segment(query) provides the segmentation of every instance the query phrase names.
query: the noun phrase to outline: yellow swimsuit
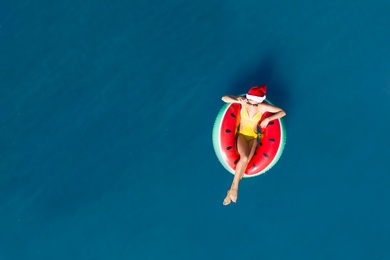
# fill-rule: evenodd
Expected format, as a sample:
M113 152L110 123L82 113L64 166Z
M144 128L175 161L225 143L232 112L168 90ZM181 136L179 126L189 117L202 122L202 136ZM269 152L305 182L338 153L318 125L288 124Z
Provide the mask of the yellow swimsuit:
M261 113L257 112L251 119L246 108L242 107L242 108L240 112L241 120L239 129L238 133L242 135L248 141L257 138L257 134L254 129L261 118Z

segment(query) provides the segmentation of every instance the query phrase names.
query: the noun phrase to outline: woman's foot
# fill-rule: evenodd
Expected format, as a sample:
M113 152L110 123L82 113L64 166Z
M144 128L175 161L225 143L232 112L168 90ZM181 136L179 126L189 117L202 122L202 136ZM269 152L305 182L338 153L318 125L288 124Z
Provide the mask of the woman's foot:
M230 197L231 201L233 201L235 204L237 200L238 193L237 189L230 189L229 192Z
M227 194L223 202L223 205L229 205L231 202L232 200L235 204L237 200L237 190L233 189L229 189L231 190L228 190Z
M223 202L223 206L224 204L225 206L230 204L231 203L230 194L230 190L228 190L227 194Z

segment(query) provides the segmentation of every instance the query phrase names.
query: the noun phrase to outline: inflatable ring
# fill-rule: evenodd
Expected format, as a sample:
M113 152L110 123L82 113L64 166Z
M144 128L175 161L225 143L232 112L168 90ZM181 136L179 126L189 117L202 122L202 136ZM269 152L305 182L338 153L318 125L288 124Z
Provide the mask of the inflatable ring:
M217 116L214 124L212 133L213 145L216 154L223 167L234 175L236 165L239 159L239 155L236 148L236 135L240 118L241 104L235 103L226 103L220 110ZM257 148L246 169L243 177L252 177L260 175L266 172L276 164L283 152L286 140L286 130L282 119L279 119L270 121L266 128L259 132ZM262 119L269 116L270 112L267 112L262 115ZM271 104L267 99L264 102ZM259 124L257 129L260 129Z

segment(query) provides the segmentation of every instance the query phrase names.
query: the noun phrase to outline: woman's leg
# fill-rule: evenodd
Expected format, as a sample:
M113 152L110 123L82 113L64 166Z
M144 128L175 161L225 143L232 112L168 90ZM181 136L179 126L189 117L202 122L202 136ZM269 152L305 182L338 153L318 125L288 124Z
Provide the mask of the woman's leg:
M225 205L229 204L231 199L234 202L236 202L238 190L238 187L239 183L243 176L246 168L254 153L256 148L256 139L253 139L248 142L246 140L242 135L238 134L237 137L237 149L240 157L238 163L237 161L236 169L232 184L230 189L223 203Z

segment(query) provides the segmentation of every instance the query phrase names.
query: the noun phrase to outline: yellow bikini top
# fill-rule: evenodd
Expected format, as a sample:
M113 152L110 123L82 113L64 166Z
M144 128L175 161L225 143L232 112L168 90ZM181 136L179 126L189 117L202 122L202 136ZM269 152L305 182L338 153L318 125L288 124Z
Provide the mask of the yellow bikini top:
M258 112L252 117L249 116L249 113L245 107L242 107L240 114L241 118L241 124L245 126L245 127L249 127L249 126L253 128L259 122L261 118L261 114L262 113Z
M248 136L257 137L257 124L260 120L261 118L261 114L262 113L258 112L251 118L250 119L249 114L246 108L243 107L241 110L240 114L241 116L241 120L239 130L240 133Z

